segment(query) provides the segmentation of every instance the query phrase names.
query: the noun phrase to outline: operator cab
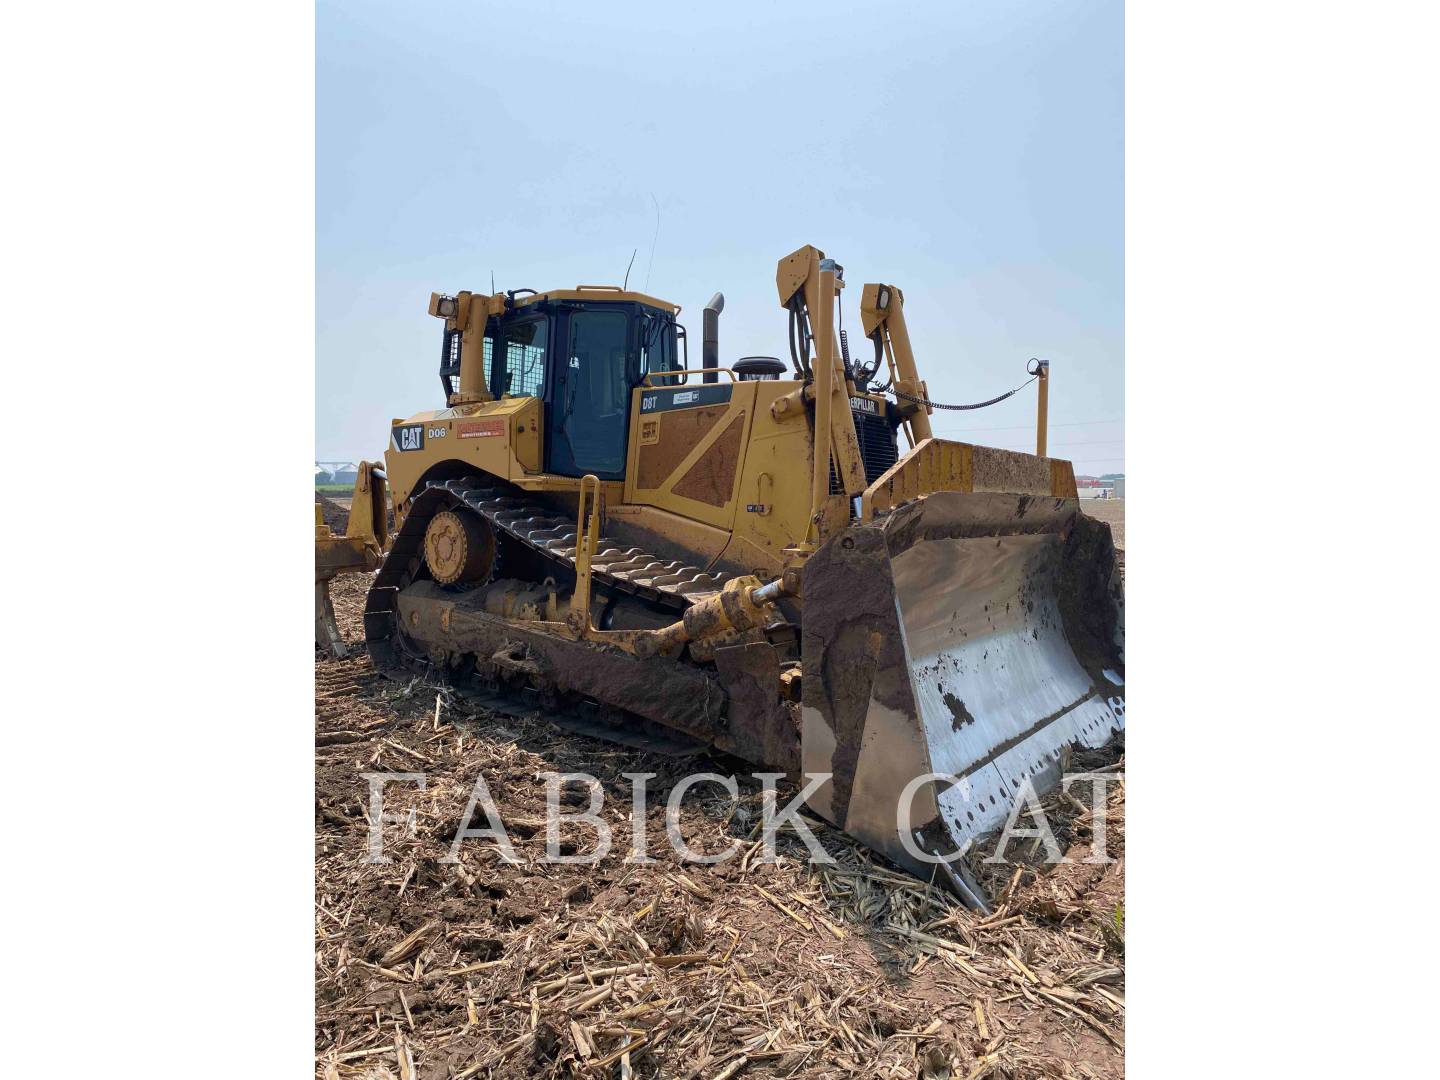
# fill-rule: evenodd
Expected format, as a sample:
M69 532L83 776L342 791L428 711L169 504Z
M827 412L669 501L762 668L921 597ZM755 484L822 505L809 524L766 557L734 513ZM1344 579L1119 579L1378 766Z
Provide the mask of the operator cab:
M675 310L647 298L612 290L617 299L590 299L587 294L599 287L535 295L513 301L504 315L490 318L484 338L483 361L486 384L493 398L535 396L544 402L545 472L574 478L591 473L604 480L624 479L631 393L649 374L685 370L684 358L677 354L677 341L683 345L683 329L675 322ZM448 396L456 388L459 371L459 333L447 335L440 371Z

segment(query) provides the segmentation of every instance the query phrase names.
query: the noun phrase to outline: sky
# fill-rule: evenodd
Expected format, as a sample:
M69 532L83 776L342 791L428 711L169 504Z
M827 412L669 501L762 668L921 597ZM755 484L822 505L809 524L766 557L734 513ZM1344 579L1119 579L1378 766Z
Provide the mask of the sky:
M681 305L697 364L701 308L717 289L727 297L719 328L722 361L756 353L788 357L786 318L773 285L776 261L808 242L845 266L843 319L861 356L870 354L858 331L860 285L876 280L900 286L918 366L936 402L979 402L1020 384L1031 356L1050 360L1050 452L1089 474L1123 471L1123 6L1118 0L832 3L382 3L322 0L317 5L316 459L351 460L382 455L391 418L443 407L437 369L442 324L425 313L430 293L514 289L621 283L634 253L629 285ZM935 413L935 434L978 443L1034 451L1035 386L983 411Z

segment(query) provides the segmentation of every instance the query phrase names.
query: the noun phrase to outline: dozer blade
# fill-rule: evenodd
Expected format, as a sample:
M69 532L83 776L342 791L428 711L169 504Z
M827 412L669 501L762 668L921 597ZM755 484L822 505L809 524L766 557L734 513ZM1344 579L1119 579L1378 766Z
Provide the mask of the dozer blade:
M987 906L959 857L943 864L922 857L961 854L983 834L1002 826L1026 780L1039 795L1058 783L1067 745L1102 746L1123 723L1123 602L1108 526L1081 515L1075 499L1004 494L940 492L920 497L874 523L855 526L829 540L806 564L803 585L802 761L805 773L832 775L810 800L811 809L920 876L947 882L975 907ZM944 777L911 784L928 773Z

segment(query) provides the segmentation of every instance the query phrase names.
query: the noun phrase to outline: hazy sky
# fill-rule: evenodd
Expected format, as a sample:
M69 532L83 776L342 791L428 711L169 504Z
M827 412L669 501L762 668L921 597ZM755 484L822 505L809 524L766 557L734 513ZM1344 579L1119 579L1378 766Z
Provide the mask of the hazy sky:
M635 248L630 284L682 305L697 364L701 307L716 289L727 296L720 332L722 359L760 353L787 357L786 318L774 288L775 261L808 242L845 266L844 319L859 346L859 286L877 280L901 286L916 356L935 400L980 401L1019 384L1031 355L1052 361L1050 450L1088 473L1123 471L1123 6L1120 2L778 3L384 3L320 0L317 9L317 459L379 457L391 417L442 406L437 371L441 324L425 313L430 291L504 289L620 283ZM936 414L937 434L1033 451L1034 387L1000 405L976 412Z

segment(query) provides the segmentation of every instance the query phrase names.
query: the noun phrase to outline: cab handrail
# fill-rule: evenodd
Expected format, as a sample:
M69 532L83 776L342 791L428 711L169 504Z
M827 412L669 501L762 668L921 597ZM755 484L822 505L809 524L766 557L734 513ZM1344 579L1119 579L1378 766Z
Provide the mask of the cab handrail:
M680 377L687 377L692 374L718 373L722 372L729 375L731 383L738 381L736 375L730 367L715 367L713 368L691 369L681 369L672 371L654 372L648 372L642 381L642 385L657 389L679 389L683 384L673 384L661 385L650 382L651 378Z

